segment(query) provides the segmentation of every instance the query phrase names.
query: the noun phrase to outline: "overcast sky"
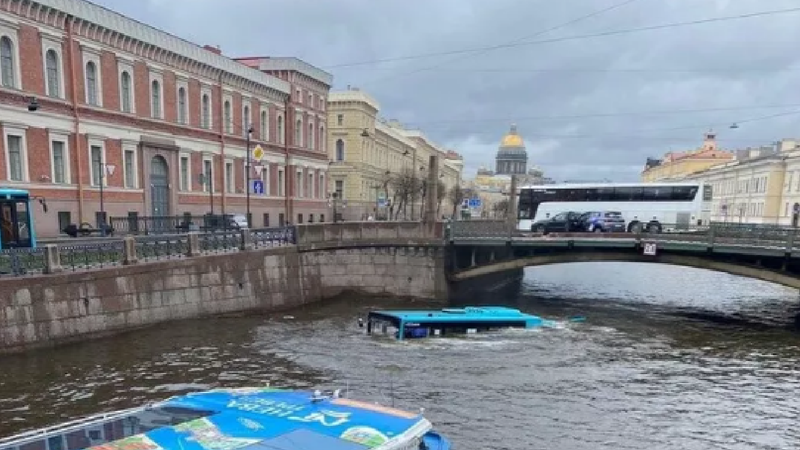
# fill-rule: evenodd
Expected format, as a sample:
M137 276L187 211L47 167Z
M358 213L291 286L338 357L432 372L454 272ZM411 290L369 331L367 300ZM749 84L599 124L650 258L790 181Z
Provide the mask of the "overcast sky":
M530 161L558 180L637 180L646 157L698 146L709 127L713 127L725 148L756 146L800 135L800 11L649 31L565 40L559 38L800 7L800 0L228 0L95 0L98 3L199 44L219 45L226 56L295 56L335 74L335 90L357 85L378 99L383 117L396 119L420 129L437 142L464 155L467 177L481 165L492 167L499 140L513 121L525 139ZM524 44L489 50L416 58L403 57L480 48L511 43Z

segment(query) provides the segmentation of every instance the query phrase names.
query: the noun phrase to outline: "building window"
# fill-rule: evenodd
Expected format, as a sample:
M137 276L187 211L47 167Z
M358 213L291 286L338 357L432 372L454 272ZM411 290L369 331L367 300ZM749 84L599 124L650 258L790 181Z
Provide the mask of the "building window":
M294 144L299 147L302 146L302 142L303 126L302 121L301 119L297 119L295 129L295 140Z
M206 129L210 129L211 125L210 116L210 99L208 94L203 94L202 99L201 105L202 109L201 114L202 114L201 121L201 126Z
M102 171L104 170L103 163L104 165L103 151L103 147L96 145L90 145L90 157L91 165L90 169L92 186L100 186L101 180L105 177L102 177Z
M285 179L284 170L279 168L278 173L278 180L277 184L278 188L278 195L281 196L285 196Z
M225 168L225 176L226 192L230 193L234 193L234 183L235 179L234 178L233 163L229 161L226 161Z
M124 166L125 188L137 188L136 177L136 155L134 150L129 149L124 151Z
M46 77L47 95L51 97L60 97L60 76L59 57L56 51L50 48L46 53L46 59L45 63L46 73Z
M26 178L24 174L25 164L25 159L22 136L14 135L7 135L8 164L9 162L8 177L10 181L25 181Z
M98 86L97 67L93 61L89 61L86 65L86 100L87 104L95 106L99 105L98 98Z
M299 170L296 174L295 187L295 197L300 198L304 197L304 183L303 172Z
M231 103L227 99L224 103L224 128L226 133L232 133L232 126Z
M4 35L0 40L0 70L2 77L2 85L5 87L15 87L15 68L14 45L11 39Z
M313 150L315 147L315 136L314 132L315 128L313 123L310 123L308 127L308 145L309 149Z
M180 190L185 192L190 190L190 186L189 182L190 178L190 158L187 156L181 156L180 161Z
M187 102L187 95L186 90L183 86L178 89L177 101L178 99L178 112L178 124L187 124L187 109L188 111Z
M161 86L158 80L153 80L151 83L151 108L152 113L150 117L158 119L162 118L161 103L162 96L161 95Z
M343 114L338 114L337 117L337 126L343 126L343 122L344 118Z
M344 142L341 138L336 141L336 161L344 161L345 157L345 149Z
M325 183L325 175L320 173L319 178L319 187L320 197L323 198L327 195L327 187Z
M336 180L335 183L335 192L336 198L341 199L343 199L344 195L343 188L344 190L344 181L342 180Z
M284 120L283 116L278 116L277 119L277 132L278 136L277 137L280 144L284 144L285 142L284 125Z
M309 173L308 176L308 197L311 198L315 198L317 197L315 188L314 183L314 177L313 173Z
M243 110L242 127L242 134L243 136L247 136L250 125L251 125L250 108L249 106L244 106Z
M204 178L203 189L206 193L210 192L213 187L213 166L211 160L204 160L203 165L204 163Z
M319 148L321 152L325 152L326 150L326 139L324 126L320 125L319 132Z
M132 81L130 73L124 70L121 75L121 108L123 112L128 113L132 113Z
M268 112L266 111L261 111L260 118L260 139L264 141L269 141L269 133Z
M51 141L52 157L53 170L52 171L52 182L56 184L67 184L66 166L67 160L65 146L65 142L53 140Z

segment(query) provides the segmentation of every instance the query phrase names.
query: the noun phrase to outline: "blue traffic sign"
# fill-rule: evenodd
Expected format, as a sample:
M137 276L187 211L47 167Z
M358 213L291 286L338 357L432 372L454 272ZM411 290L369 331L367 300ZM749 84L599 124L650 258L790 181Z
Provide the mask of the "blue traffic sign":
M264 182L261 180L252 180L252 192L255 194L263 195L264 193Z
M470 198L468 203L470 208L480 208L481 206L481 199L479 198Z

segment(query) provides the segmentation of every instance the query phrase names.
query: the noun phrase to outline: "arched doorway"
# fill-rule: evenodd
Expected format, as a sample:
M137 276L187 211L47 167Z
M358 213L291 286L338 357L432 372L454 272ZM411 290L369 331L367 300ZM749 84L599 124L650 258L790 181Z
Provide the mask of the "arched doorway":
M161 155L156 155L151 159L150 170L151 200L151 216L156 217L163 217L169 215L170 211L169 174L167 161Z

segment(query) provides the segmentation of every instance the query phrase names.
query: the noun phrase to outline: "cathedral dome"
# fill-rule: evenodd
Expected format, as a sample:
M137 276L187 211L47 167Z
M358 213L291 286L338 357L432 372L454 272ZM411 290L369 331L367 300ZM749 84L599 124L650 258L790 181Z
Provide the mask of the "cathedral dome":
M524 148L524 142L521 136L518 134L516 125L512 124L508 133L502 138L501 143L501 148Z

